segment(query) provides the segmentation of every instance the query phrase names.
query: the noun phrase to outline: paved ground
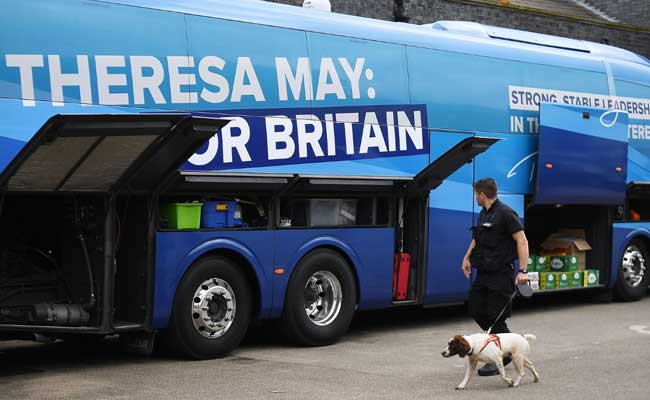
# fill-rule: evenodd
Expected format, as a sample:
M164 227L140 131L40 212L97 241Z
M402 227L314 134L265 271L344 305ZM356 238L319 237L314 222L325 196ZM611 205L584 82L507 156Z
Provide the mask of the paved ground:
M567 295L560 297L542 298L519 304L510 325L513 331L536 334L539 340L534 344L532 357L542 377L540 384L533 384L529 373L517 389L508 388L496 377L473 379L463 393L453 390L464 375L464 359L442 359L440 352L452 334L477 332L472 321L462 315L462 308L374 313L361 315L343 340L336 345L320 348L295 348L271 336L267 330L259 329L249 336L241 348L228 358L198 362L162 357L145 357L123 354L110 344L95 350L68 344L43 345L8 342L0 345L0 399L7 399L265 399L510 399L650 399L650 296L639 302L599 304Z

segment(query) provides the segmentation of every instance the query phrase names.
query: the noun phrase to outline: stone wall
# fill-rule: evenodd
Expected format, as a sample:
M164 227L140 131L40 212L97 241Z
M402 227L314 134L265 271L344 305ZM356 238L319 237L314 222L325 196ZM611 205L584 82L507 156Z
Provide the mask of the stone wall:
M609 0L584 0L588 3L594 6L623 23L639 26L650 26L650 0L619 0L615 1Z
M403 9L404 20L417 24L430 23L440 20L463 20L572 38L613 45L650 57L650 30L624 26L620 24L613 24L584 21L543 12L537 12L499 4L498 0L331 0L333 12L335 12L386 20L394 20L399 17ZM620 0L620 3L639 3L648 9L645 15L650 15L650 0ZM592 4L609 13L607 9L598 3L610 3L610 0L590 0ZM302 5L302 0L272 0L284 4ZM611 12L614 17L619 17Z
M508 7L490 5L472 1L452 0L406 0L404 10L406 15L410 17L411 22L420 24L434 22L438 20L467 20L492 25L548 34L601 43L605 43L630 50L650 57L650 32L603 23L594 23L547 14L524 11Z

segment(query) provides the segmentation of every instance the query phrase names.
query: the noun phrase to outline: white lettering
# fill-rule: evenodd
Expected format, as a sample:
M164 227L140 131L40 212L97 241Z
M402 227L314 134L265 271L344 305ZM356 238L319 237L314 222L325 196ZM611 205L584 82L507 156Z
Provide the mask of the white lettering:
M388 141L388 148L391 152L396 150L396 137L394 117L394 113L392 112L387 112L386 115L387 119Z
M76 55L77 65L77 73L62 73L61 68L60 59L58 55L49 55L48 60L50 76L51 94L52 106L63 106L64 95L63 94L63 88L66 86L74 86L79 87L80 95L80 103L88 105L92 103L92 96L90 82L90 75L88 59L87 55Z
M250 128L246 120L240 117L229 117L228 119L232 121L225 126L221 131L222 135L223 153L224 163L231 163L233 160L233 154L232 150L236 149L242 162L249 162L251 159L246 146L250 138ZM233 128L239 130L240 134L235 136L232 133Z
M298 139L299 151L299 157L304 158L308 157L307 145L311 146L312 150L316 157L322 157L324 154L319 142L323 133L322 125L319 119L314 115L297 115L296 118ZM308 125L311 129L309 132L307 128Z
M326 114L325 117L327 145L327 156L336 156L335 128L333 118L333 114Z
M6 54L6 63L7 67L19 67L22 104L26 107L33 107L36 105L35 98L33 76L33 68L45 66L44 65L43 55L24 55Z
M185 56L168 56L167 59L169 71L169 80L171 99L171 103L198 103L198 98L197 93L192 91L184 92L181 91L181 86L186 85L196 85L196 76L193 74L180 73L178 68L187 68L194 67L194 58Z
M267 137L268 160L288 159L292 157L295 151L295 144L291 136L293 128L291 120L285 116L273 116L265 118ZM278 143L284 143L284 148L280 149L278 147Z
M211 67L221 70L225 67L225 61L219 57L211 56L207 56L202 59L199 64L199 77L206 83L212 85L218 88L218 91L214 92L207 89L208 88L203 88L199 96L204 100L211 103L221 103L227 100L230 90L228 81L221 75L210 70Z
M231 102L240 102L243 95L244 96L254 96L256 101L265 101L265 98L254 68L250 58L248 57L239 57L238 60L233 86ZM249 82L249 84L243 83L246 78Z
M313 100L312 88L313 84L311 75L309 59L301 56L298 60L295 75L293 74L287 58L276 58L276 66L279 96L280 101L288 101L287 83L289 86L294 100L298 101L304 86L305 94L305 100Z
M146 88L156 104L165 104L166 101L160 89L160 86L164 79L164 72L162 64L157 58L150 56L131 56L130 59L132 75L134 104L145 104L145 98L144 93ZM149 69L153 72L151 76L144 76L143 68Z
M374 147L378 148L380 152L386 152L387 150L376 114L373 112L369 112L365 114L363 130L359 152L361 154L367 154L370 147Z
M359 113L337 113L335 115L336 121L344 123L345 134L346 142L346 154L350 155L354 153L354 144L353 123L359 123Z
M109 73L108 69L112 67L125 67L125 60L124 56L105 56L97 55L95 59L97 79L97 84L99 103L107 105L129 105L129 97L127 93L110 93L110 86L127 86L127 81L126 74Z
M337 99L342 100L347 99L334 64L331 58L323 58L321 61L316 100L324 100L327 95L332 94L336 95Z
M201 166L209 164L216 157L219 147L219 140L218 135L220 134L216 134L209 139L208 145L205 152L201 154L200 153L196 153L189 158L189 162L194 165Z
M397 111L400 151L407 150L406 136L408 135L415 148L419 150L423 149L423 135L422 124L421 111L414 111L414 122L412 125L406 113L402 111Z
M345 72L350 82L352 90L352 99L360 99L360 78L362 74L365 61L364 57L356 59L355 66L353 70L346 58L339 58L339 61Z

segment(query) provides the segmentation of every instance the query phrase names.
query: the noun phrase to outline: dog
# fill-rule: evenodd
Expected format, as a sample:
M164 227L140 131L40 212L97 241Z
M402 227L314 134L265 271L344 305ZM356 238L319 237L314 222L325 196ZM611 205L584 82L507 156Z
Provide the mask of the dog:
M529 369L534 376L534 382L539 383L539 375L533 364L528 358L530 351L530 343L536 340L535 336L531 334L522 335L514 333L507 333L492 335L484 333L480 333L467 336L457 335L449 340L447 348L442 351L442 356L446 358L457 355L462 358L469 357L465 376L463 380L455 389L460 390L465 388L471 376L475 373L478 362L495 363L503 381L511 387L517 387L525 373L525 368ZM518 375L514 381L505 374L503 359L504 355L511 357Z

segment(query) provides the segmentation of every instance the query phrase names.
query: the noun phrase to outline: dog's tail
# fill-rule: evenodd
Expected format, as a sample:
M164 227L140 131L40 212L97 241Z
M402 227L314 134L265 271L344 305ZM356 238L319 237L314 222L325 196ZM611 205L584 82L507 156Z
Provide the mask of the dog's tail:
M537 340L536 336L532 334L523 334L524 338L530 343L531 342L533 342Z

